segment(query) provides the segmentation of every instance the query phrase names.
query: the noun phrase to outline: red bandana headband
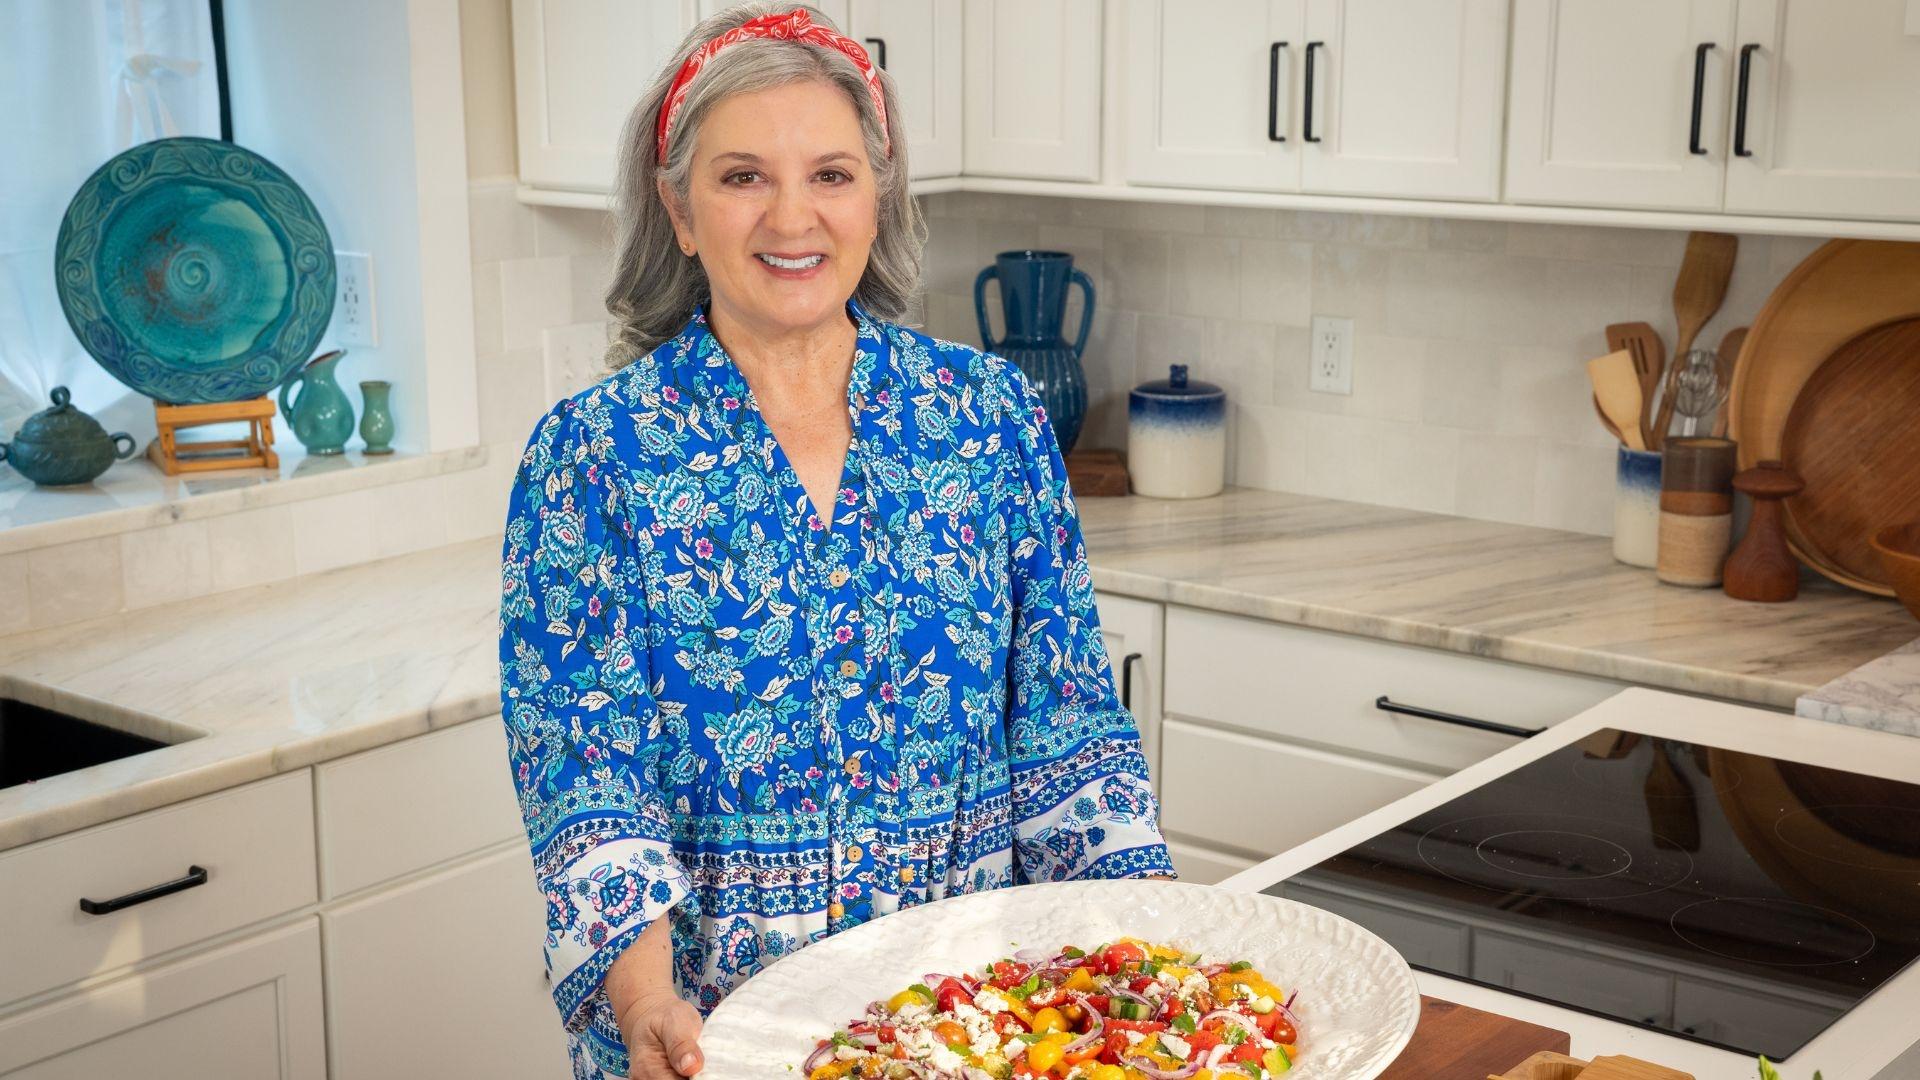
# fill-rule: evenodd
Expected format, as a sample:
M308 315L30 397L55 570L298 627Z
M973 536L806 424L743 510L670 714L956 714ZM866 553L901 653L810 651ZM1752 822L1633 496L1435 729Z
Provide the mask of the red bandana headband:
M682 65L661 106L656 127L656 160L664 165L674 121L685 100L692 82L707 63L722 49L742 41L754 39L774 39L795 41L835 50L847 56L861 73L871 97L882 130L887 157L892 156L882 86L865 49L860 43L812 22L805 9L797 8L789 12L755 18L717 36L700 47Z

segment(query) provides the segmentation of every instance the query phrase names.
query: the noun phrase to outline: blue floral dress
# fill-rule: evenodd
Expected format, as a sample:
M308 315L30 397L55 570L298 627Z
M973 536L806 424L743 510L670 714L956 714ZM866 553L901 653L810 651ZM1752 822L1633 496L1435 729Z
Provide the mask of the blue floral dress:
M543 415L519 462L504 539L501 617L502 708L515 783L547 911L546 962L580 1076L627 1075L626 1054L602 983L609 965L658 916L671 917L676 989L704 1013L764 965L804 945L907 905L1024 882L1171 874L1133 718L1117 701L1097 622L1092 584L1061 455L1039 400L1007 360L876 320L850 302L858 337L847 397L854 433L831 512L817 514L734 364L698 313L677 337Z

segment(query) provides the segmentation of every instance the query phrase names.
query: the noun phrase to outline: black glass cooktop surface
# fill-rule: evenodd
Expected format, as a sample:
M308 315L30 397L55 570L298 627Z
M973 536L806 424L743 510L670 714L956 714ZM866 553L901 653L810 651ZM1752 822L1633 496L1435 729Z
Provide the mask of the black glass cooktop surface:
M1737 1051L1781 1060L1792 1054L1920 955L1920 786L1610 729L1532 762L1266 890L1344 914L1388 940L1416 967Z

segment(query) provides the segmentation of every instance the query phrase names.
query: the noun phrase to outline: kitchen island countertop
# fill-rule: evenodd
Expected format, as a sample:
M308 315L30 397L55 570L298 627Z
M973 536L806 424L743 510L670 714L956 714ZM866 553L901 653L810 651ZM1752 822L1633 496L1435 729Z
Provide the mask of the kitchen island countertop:
M1613 561L1605 538L1273 492L1231 488L1219 497L1180 503L1132 497L1081 501L1096 586L1104 591L1785 708L1800 694L1908 642L1919 628L1895 604L1810 581L1794 604L1764 605L1735 602L1716 591L1673 588ZM187 727L207 734L167 748L0 792L0 851L492 714L498 710L496 640L499 542L479 540L123 615L0 638L0 693L141 732Z

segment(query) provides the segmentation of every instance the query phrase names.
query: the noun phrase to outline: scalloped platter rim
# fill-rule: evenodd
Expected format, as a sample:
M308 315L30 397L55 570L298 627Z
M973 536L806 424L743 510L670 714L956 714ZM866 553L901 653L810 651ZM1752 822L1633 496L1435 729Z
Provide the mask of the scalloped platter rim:
M1275 983L1299 992L1300 1054L1287 1080L1369 1080L1384 1071L1409 1043L1420 1013L1420 994L1408 963L1388 943L1348 919L1296 901L1190 883L1120 880L1036 884L958 896L896 912L805 947L767 966L723 1000L708 1018L700 1040L706 1061L700 1080L732 1080L799 1075L799 1066L823 1037L861 1015L870 1000L889 996L926 973L972 971L1021 947L1089 946L1125 935L1196 950L1213 957L1249 960Z

